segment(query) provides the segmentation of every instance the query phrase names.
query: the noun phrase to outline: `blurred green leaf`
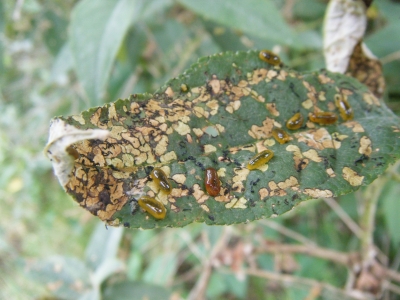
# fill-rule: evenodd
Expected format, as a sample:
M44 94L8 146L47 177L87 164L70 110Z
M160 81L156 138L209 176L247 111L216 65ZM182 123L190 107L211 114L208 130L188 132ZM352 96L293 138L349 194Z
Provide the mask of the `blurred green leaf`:
M294 32L283 19L280 12L272 1L268 0L263 1L253 0L244 1L238 0L223 1L205 0L201 1L193 0L177 0L184 6L207 19L209 19L233 29L240 30L246 33L266 39L271 40L279 44L288 45L295 47L299 45L304 46L301 40L297 40Z
M393 248L397 249L400 244L400 231L399 204L400 186L398 182L391 180L386 184L381 196L381 200L383 207L384 217L389 234L391 243Z
M112 300L116 299L121 300L129 300L133 299L138 300L152 300L169 299L171 295L171 291L163 287L156 285L142 282L134 281L125 281L123 282L119 282L115 284L109 285L104 289L103 296L102 300Z
M4 4L1 0L0 3L0 93L1 91L1 85L4 69L4 50L5 34L6 20L4 8Z
M234 274L217 272L213 272L206 290L207 299L226 299L234 296L234 299L246 299L248 281L248 277L244 276L240 279Z
M89 280L90 278L89 271L83 262L75 258L60 256L53 256L48 258L35 261L36 262L26 262L27 274L30 278L38 283L45 285L51 294L62 299L69 299L74 300L79 298L91 289Z
M383 65L383 69L389 93L400 93L400 77L398 76L398 72L400 65L399 55L400 51L400 39L393 39L394 36L397 36L400 31L400 22L392 22L382 29L373 34L365 39L365 42L372 53L381 59L387 57L395 55L397 52L397 59L393 59L390 61ZM400 6L398 3L397 7L398 15L400 15Z
M126 43L126 48L127 48L126 52L127 58L130 63L133 70L137 69L143 59L142 57L145 52L145 48L149 42L145 26L139 23L131 30L127 36Z
M139 277L140 274L143 262L143 258L140 252L138 251L132 251L130 254L127 264L127 275L128 279L133 280L137 280L140 276Z
M86 257L86 262L91 270L95 271L101 269L103 264L107 264L107 266L110 266L108 261L114 261L116 258L123 232L123 227L115 228L106 228L103 223L98 223L93 233L88 246L87 247L85 255Z
M112 0L108 1L84 0L77 4L73 11L71 16L70 33L70 43L72 52L75 62L75 67L79 79L83 86L92 105L101 103L104 97L105 87L111 71L112 65L126 33L128 29L137 18L139 0Z
M74 64L74 63L69 43L65 43L57 54L54 62L52 67L51 74L52 81L56 82L62 85L67 84L68 82L68 71L69 71L73 68Z
M298 19L301 19L302 21L319 19L324 17L325 11L327 4L319 0L303 0L299 1L295 1L293 12L294 17Z
M59 52L61 48L67 40L67 25L68 23L66 19L53 11L49 10L43 14L44 20L49 24L43 34L44 40L45 43L52 54L55 55Z
M144 272L143 276L143 280L147 282L162 285L166 285L172 281L176 271L178 262L176 253L169 251L167 252L164 250L166 252L162 252L157 256L152 259Z
M102 298L99 290L98 289L94 289L92 290L87 292L82 295L78 300L101 300Z

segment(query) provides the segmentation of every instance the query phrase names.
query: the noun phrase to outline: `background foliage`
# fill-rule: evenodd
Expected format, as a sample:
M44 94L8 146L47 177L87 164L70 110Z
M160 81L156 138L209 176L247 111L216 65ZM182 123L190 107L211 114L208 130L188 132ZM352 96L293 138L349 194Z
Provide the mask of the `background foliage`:
M298 70L310 70L323 67L321 27L327 2L322 0L245 0L239 1L153 0L76 1L46 0L6 0L0 2L0 227L0 299L29 299L50 296L66 299L97 299L100 294L106 299L129 297L133 289L137 295L152 295L149 299L171 295L172 299L187 298L200 278L213 266L208 284L203 287L207 297L215 299L302 299L310 294L310 286L304 282L281 285L279 281L265 280L260 274L246 277L246 264L245 249L268 243L317 244L322 247L343 251L357 250L359 243L357 236L345 225L337 207L333 210L321 200L310 201L280 218L231 227L209 227L199 224L193 224L182 229L142 231L110 228L106 230L96 219L75 205L58 184L42 151L46 142L49 120L56 115L69 115L133 93L151 92L196 61L198 57L228 50L274 49L286 64ZM396 1L380 0L370 8L366 44L382 60L387 83L386 103L399 115L400 111L400 51L399 24L400 4ZM376 216L375 242L387 259L388 266L398 270L400 265L398 212L399 170L395 167L381 179L378 210ZM264 270L290 273L341 287L345 284L346 268L326 261L301 255L283 259L290 266L284 266L275 255L263 253L253 257L258 267ZM372 196L369 189L337 199L343 211L357 223L363 198ZM218 250L224 249L225 259L212 256ZM229 240L228 244L220 245L225 240Z

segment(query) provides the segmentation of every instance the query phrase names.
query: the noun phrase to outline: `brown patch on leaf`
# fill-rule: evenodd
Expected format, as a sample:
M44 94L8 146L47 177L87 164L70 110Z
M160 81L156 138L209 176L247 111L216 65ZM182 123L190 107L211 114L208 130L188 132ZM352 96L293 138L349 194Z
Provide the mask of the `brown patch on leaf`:
M268 184L268 188L270 192L269 195L272 196L283 196L287 195L287 194L286 190L290 188L294 191L298 191L299 184L297 178L293 176L290 176L289 178L284 181L279 182L277 183L274 181L270 181Z
M333 80L325 75L326 74L319 74L318 76L318 80L319 80L321 84L334 83L334 80Z
M78 164L76 164L72 174L76 175L70 178L72 179L66 184L65 188L69 194L73 195L78 203L94 215L96 215L102 220L111 220L114 213L122 208L128 200L125 189L123 178L115 178L113 175L113 171L109 169L99 171L97 168L83 168Z
M331 177L336 177L336 175L333 169L331 168L327 168L329 169L326 169L327 174Z
M198 203L201 204L205 202L209 197L209 196L205 194L203 190L201 188L199 184L194 184L193 189L193 195Z
M287 151L292 152L293 152L293 155L294 163L296 171L300 172L302 170L306 168L309 162L309 159L305 158L304 157L301 152L299 147L295 145L288 145L286 148Z
M320 162L324 160L319 156L317 151L313 149L311 149L307 151L302 153L303 155L304 156L315 162L319 163Z
M274 116L279 116L280 114L279 112L276 108L276 104L274 103L267 103L266 106L267 110Z
M372 146L372 141L366 136L362 136L360 140L360 146L358 152L366 156L370 156L371 152L372 154L372 149L371 144Z
M358 133L365 132L364 128L363 128L359 122L355 121L349 121L351 122L346 122L342 124L347 127L352 129L352 131Z
M347 70L345 74L351 76L355 78L362 83L366 85L369 89L376 97L381 98L384 92L385 88L385 84L381 62L377 58L373 57L370 52L362 42L361 42L356 45L350 58L349 64Z
M328 190L312 189L305 189L303 193L317 199L317 198L321 198L332 197L333 195L332 191Z
M305 143L310 147L315 149L320 150L327 148L334 148L334 146L331 135L329 133L325 128L320 128L316 130L311 130L295 133L295 137L297 138L299 142L303 142Z
M259 139L268 138L272 136L272 130L274 126L274 120L268 117L263 121L262 126L253 125L249 131L248 134L255 139Z
M350 183L350 185L355 186L359 186L362 184L364 177L365 176L360 176L357 172L348 167L344 167L342 171L343 172L342 175L344 179Z
M267 188L261 188L259 191L260 199L263 199L269 195L269 192Z
M249 83L253 85L257 84L266 78L268 70L263 68L262 69L258 69L254 71L250 80L249 79Z
M364 93L363 95L363 99L367 104L372 105L380 106L381 105L379 100L371 93Z
M247 200L243 197L239 198L241 199L233 198L229 203L225 204L226 209L227 208L230 208L243 209L247 208L246 203L247 205Z
M246 168L235 168L234 171L236 175L233 178L233 182L232 189L236 191L240 191L244 188L243 181L245 181L250 172L251 171Z

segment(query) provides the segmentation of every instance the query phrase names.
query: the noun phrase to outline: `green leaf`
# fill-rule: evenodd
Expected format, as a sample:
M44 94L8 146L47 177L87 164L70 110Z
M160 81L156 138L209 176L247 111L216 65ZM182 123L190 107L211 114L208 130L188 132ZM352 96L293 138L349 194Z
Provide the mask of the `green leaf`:
M90 109L77 116L56 119L51 127L49 144L46 148L49 156L55 160L53 165L61 183L83 208L114 225L122 222L125 227L148 228L169 226L178 227L194 222L220 225L245 222L281 214L291 209L302 201L313 198L338 196L357 190L360 186L369 184L400 156L400 134L399 119L363 85L353 78L326 71L300 73L284 66L272 66L260 60L256 51L225 53L203 58L180 76L168 82L153 94L132 95L129 99L122 99L104 106ZM340 118L336 124L324 126L308 122L297 130L287 130L292 140L285 144L279 144L272 137L272 127L285 127L286 121L298 112L305 118L316 110L339 112L334 103L335 97L346 97L354 112L354 120L344 121ZM166 218L157 221L140 208L131 213L130 201L145 194L156 197L167 209ZM205 169L210 167L218 170L221 189L216 198L207 194L204 183ZM149 174L153 167L161 167L167 175L172 186L172 194L161 193L156 183L150 179ZM255 170L249 170L246 165L254 155L265 149L273 150L274 156L271 161ZM69 163L60 161L66 146L73 143Z
M389 181L386 185L382 194L381 198L383 202L384 220L385 218L387 228L394 248L395 250L400 244L400 234L399 230L400 226L400 219L398 215L399 209L399 204L400 186L397 182L393 181Z
M391 38L394 36L399 36L396 34L400 31L400 26L399 22L392 22L387 26L368 37L365 41L370 49L377 57L382 58L386 57L395 56L398 52L400 48L400 40ZM384 64L384 71L385 77L388 87L388 92L393 94L400 93L400 80L398 74L398 70L400 66L400 61L397 59L391 59L388 63ZM396 4L397 7L392 9L395 11L400 12L400 5Z
M122 236L123 232L123 228L110 228L107 231L103 223L99 223L94 232L91 238L85 254L87 264L93 273L92 277L92 281L97 287L111 274L123 268L123 263L117 259L117 254Z
M62 46L62 47L58 53L53 64L51 72L51 78L52 80L61 84L65 84L68 80L68 71L70 71L73 67L73 59L70 47L71 46L67 43Z
M122 300L129 299L148 300L169 299L171 292L163 287L155 285L142 282L134 281L126 281L122 282L119 282L115 284L107 286L104 291L102 299L106 300L113 299L118 299Z
M4 31L5 33L6 22L5 11L3 2L0 2L0 74L3 74L4 72L4 44L5 38ZM1 80L1 76L0 78Z
M104 91L112 66L114 60L127 31L134 20L135 12L139 9L137 4L141 2L140 0L113 0L107 1L85 0L78 3L74 9L71 16L70 35L70 43L72 52L75 62L75 68L79 79L83 86L92 105L99 104L104 96Z
M178 266L178 259L176 253L168 251L163 253L159 255L153 259L151 261L144 272L143 277L144 281L153 283L161 285L166 285L170 282L172 282Z
M272 1L268 0L262 1L255 0L243 1L238 0L224 1L220 1L206 0L202 1L192 0L177 0L189 9L205 18L219 23L233 29L239 30L252 35L269 40L272 40L276 43L298 47L302 42L297 40L294 32L287 24L284 20L280 12Z
M67 20L53 11L47 10L43 15L44 20L50 24L43 33L44 41L51 54L56 55L60 50L62 46L65 42L67 38Z
M27 275L33 280L46 286L53 295L59 298L66 299L77 299L91 290L89 279L90 278L89 271L86 267L83 262L75 258L60 256L51 256L51 257L33 262L27 263Z

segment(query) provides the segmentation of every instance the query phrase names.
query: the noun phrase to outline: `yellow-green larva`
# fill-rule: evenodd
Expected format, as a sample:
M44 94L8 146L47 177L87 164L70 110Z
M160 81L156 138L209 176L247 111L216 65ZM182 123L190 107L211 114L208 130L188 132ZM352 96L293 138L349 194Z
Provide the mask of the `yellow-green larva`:
M347 99L339 95L335 95L335 104L339 111L341 118L345 121L352 120L354 116L354 113L352 108L348 102Z
M282 129L280 128L274 128L272 131L272 135L276 141L277 141L281 144L284 144L290 141L290 137L288 133Z
M329 112L321 111L319 112L311 113L309 116L309 120L314 123L317 123L321 125L328 125L336 123L338 118L336 114L332 112Z
M167 177L165 173L162 169L158 168L154 168L150 174L150 176L153 180L158 186L161 190L169 194L172 190L172 188Z
M279 57L279 56L268 50L261 50L259 54L259 58L263 61L268 63L274 66L275 66L279 65L281 61Z
M264 165L270 161L273 157L274 155L273 151L267 149L257 154L250 159L247 165L247 169L252 170L256 169Z
M139 206L148 213L156 219L164 219L166 215L166 210L163 204L155 199L155 198L147 196L142 196L138 201Z
M286 127L291 130L296 130L302 127L304 120L304 119L300 112L299 112L295 114L286 122Z

